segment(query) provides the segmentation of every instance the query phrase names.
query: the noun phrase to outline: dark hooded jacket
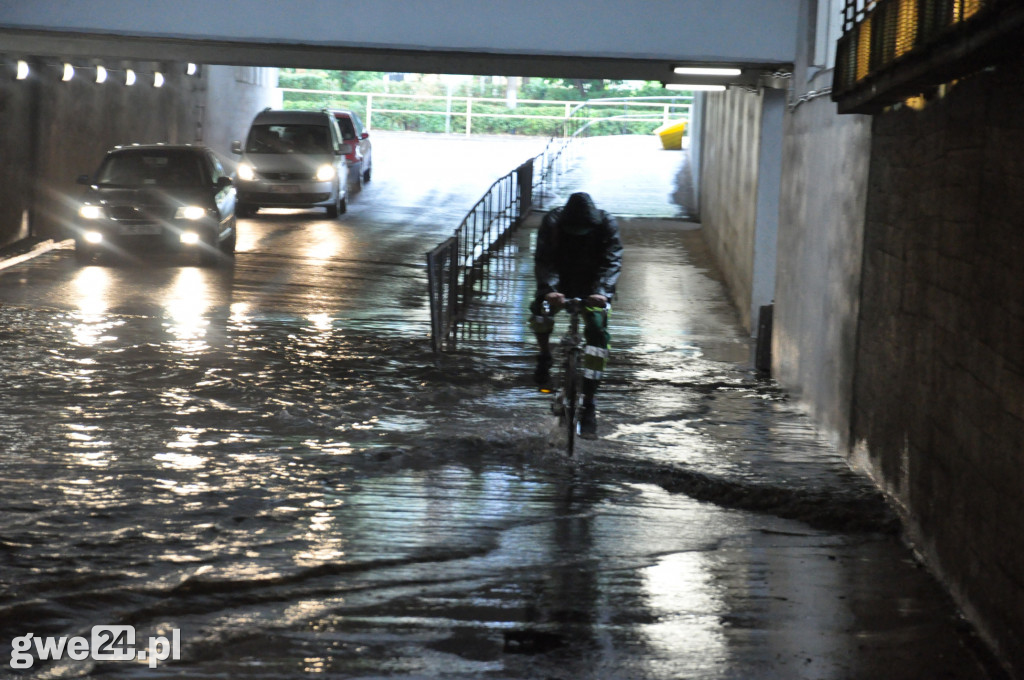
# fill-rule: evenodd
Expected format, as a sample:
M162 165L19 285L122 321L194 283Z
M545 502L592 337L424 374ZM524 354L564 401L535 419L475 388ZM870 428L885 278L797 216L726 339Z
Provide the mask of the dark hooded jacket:
M615 217L597 208L588 194L580 192L572 194L564 207L554 209L545 216L539 229L535 254L535 275L537 283L537 297L541 298L550 292L558 292L570 297L584 298L593 294L600 294L612 299L620 272L623 249Z

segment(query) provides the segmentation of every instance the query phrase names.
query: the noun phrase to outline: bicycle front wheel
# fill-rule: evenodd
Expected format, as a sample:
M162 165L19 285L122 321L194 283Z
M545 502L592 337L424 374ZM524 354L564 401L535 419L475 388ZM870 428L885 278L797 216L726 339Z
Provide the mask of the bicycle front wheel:
M574 348L568 353L564 384L565 406L566 444L567 455L572 457L578 431L580 412L579 404L580 400L578 371L580 370L581 354L580 350Z

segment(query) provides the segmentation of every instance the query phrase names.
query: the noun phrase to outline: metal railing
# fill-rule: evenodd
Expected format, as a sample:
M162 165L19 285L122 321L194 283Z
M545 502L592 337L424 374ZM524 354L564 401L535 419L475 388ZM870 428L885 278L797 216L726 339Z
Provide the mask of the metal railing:
M459 319L463 317L478 281L484 280L491 255L526 215L530 212L532 205L534 159L530 159L492 184L482 197L469 211L451 237L427 253L428 288L430 299L432 345L435 352L441 350Z
M1024 10L1018 0L847 0L843 10L844 33L838 42L832 96L839 104L841 112L875 113L885 107L960 77L995 60L1000 53L1014 53L1024 27Z

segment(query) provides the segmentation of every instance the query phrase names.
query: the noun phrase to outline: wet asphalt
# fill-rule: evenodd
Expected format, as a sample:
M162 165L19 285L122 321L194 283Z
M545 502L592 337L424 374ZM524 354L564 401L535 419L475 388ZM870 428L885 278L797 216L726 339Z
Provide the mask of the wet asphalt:
M364 678L885 679L1000 677L976 637L900 536L896 514L864 476L851 469L784 390L751 369L752 341L740 328L688 202L686 154L660 150L652 138L593 140L547 202L582 188L620 218L627 255L612 315L613 357L599 399L601 438L566 458L546 399L529 383L534 353L524 314L532 293L530 254L540 214L530 217L495 256L453 347L438 357L430 352L423 255L448 234L490 181L540 150L542 141L377 134L375 177L340 220L279 210L242 222L235 260L210 270L162 258L80 266L63 246L0 269L0 406L0 477L0 662L11 677ZM15 636L79 636L96 624L132 625L139 639L180 631L181 657L153 668L142 662L61 659L20 671L9 666Z

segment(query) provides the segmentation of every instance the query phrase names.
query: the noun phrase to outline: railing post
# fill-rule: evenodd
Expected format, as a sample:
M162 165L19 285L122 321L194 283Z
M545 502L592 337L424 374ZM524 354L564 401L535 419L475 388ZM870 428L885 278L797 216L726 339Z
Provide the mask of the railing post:
M518 216L520 220L529 215L532 210L533 204L533 187L534 159L531 159L519 167L518 172L519 207Z
M465 134L470 137L472 125L472 109L473 97L467 97L466 110L466 123Z
M372 129L372 118L373 96L371 92L366 95L366 117L365 124L367 129Z

